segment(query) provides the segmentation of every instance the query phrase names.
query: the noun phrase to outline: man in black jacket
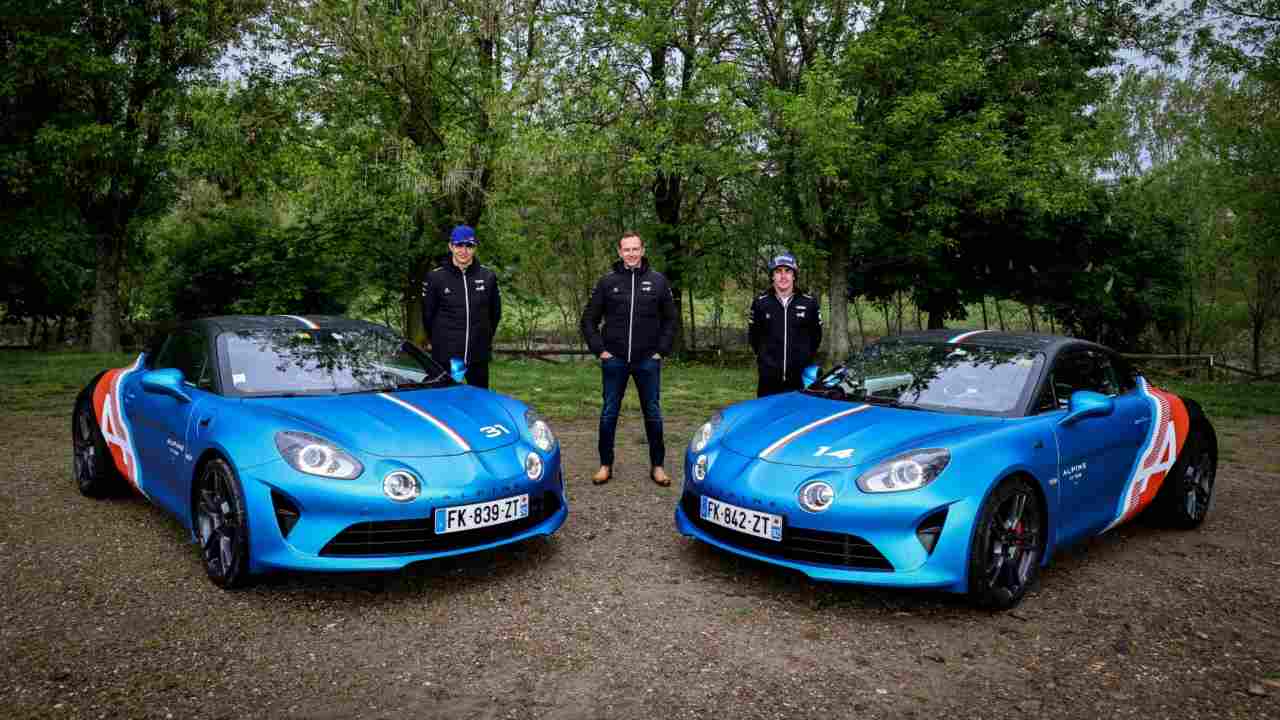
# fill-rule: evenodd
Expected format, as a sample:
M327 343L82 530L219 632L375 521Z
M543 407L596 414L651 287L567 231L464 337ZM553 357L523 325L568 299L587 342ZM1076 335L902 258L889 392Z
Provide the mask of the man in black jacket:
M769 262L772 286L770 290L756 298L751 307L749 318L749 339L757 358L759 377L757 393L758 397L802 389L802 371L813 362L821 342L823 329L818 302L812 297L796 291L795 284L799 265L791 253L783 250Z
M670 479L664 469L665 451L660 403L661 359L670 353L675 331L675 309L671 289L665 277L648 266L641 237L629 230L620 238L618 252L620 260L613 265L613 271L598 280L581 320L581 331L591 351L601 359L603 399L598 442L601 467L593 477L594 484L603 484L610 479L614 462L614 444L620 405L629 378L635 379L644 418L650 458L650 478L660 486L670 486Z
M459 225L452 232L449 245L451 255L446 262L430 271L423 283L423 326L429 337L431 357L445 368L450 368L450 359L459 358L466 366L466 380L468 384L487 389L489 385L489 364L493 339L501 317L501 301L496 274L475 261L476 235L471 226Z

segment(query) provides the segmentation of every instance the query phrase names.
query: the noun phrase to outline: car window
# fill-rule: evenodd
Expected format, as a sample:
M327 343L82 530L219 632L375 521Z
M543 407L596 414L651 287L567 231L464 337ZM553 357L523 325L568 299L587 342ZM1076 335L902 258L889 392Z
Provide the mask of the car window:
M1030 379L1039 377L1044 358L1043 354L1014 349L972 345L962 346L905 341L885 341L851 356L848 361L817 383L813 392L827 396L834 394L847 399L928 410L984 414L1004 414L1016 411Z
M1051 381L1039 400L1038 405L1041 409L1066 408L1073 393L1082 390L1086 390L1114 396L1121 390L1115 369L1105 354L1092 351L1075 351L1062 354L1058 360L1051 375Z
M453 384L445 370L397 335L383 329L313 330L295 328L226 331L217 337L218 348L227 365L224 386L229 394L247 396L283 394L335 394L449 386Z
M182 371L185 381L204 390L213 390L212 367L208 355L208 344L203 334L193 330L183 330L172 334L164 344L152 365L153 369L175 368Z

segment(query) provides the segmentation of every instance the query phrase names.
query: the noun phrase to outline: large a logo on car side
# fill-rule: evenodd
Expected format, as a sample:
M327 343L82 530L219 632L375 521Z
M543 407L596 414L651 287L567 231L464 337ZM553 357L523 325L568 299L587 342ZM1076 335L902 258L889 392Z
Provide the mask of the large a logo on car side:
M1168 471L1172 468L1187 437L1189 426L1189 417L1185 406L1181 399L1175 395L1149 386L1144 379L1140 379L1139 391L1148 399L1152 407L1153 422L1142 452L1137 461L1118 503L1116 518L1107 526L1108 530L1134 517L1154 500L1164 481Z
M93 405L101 432L117 469L138 491L146 495L130 430L124 416L121 401L121 387L128 377L142 368L143 357L140 353L133 366L109 370L98 382L93 393Z

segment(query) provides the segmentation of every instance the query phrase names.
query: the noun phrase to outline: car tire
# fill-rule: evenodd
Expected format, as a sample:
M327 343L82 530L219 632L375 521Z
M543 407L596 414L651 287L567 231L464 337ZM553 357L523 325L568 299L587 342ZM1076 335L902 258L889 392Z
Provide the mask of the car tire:
M968 594L971 601L981 607L1003 610L1012 608L1021 602L1027 591L1037 580L1045 544L1046 523L1037 491L1030 479L1013 477L1003 481L990 493L979 512L970 547L968 562Z
M86 497L98 499L109 497L120 492L124 485L123 479L113 462L93 409L89 393L85 391L77 401L72 417L73 472L80 493Z
M1194 529L1202 524L1210 509L1216 476L1217 457L1215 448L1209 437L1209 432L1203 423L1194 423L1181 453L1168 474L1154 508L1158 521L1162 524L1180 529Z
M215 457L200 465L193 491L193 527L208 577L216 585L224 589L243 587L249 583L249 518L242 489L233 469L224 459Z

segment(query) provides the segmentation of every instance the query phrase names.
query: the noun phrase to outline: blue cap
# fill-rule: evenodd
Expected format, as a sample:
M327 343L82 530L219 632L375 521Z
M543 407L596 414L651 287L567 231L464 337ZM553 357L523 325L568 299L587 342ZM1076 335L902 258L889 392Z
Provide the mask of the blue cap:
M476 235L473 228L464 224L462 224L455 227L452 231L450 238L450 244L462 244L477 245Z
M785 250L775 256L770 260L768 268L770 273L779 267L787 267L793 270L793 272L798 272L798 263L794 255Z

